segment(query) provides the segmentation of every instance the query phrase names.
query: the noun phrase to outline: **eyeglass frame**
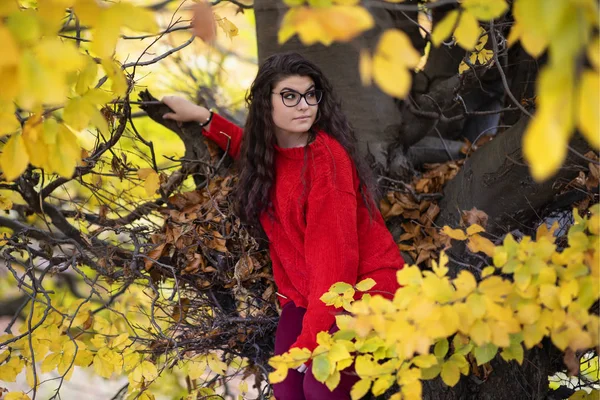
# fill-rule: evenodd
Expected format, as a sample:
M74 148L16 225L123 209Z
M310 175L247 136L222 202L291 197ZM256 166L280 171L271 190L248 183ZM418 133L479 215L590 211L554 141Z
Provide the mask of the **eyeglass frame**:
M320 89L311 89L306 92L303 95L299 92L292 89L289 89L278 93L276 92L270 92L273 94L277 94L281 96L282 102L287 108L296 107L301 101L304 97L304 99L307 105L311 106L315 106L319 104L323 97L324 93L324 91ZM290 93L291 92L295 93L300 96L297 103L293 105L288 105L286 104L283 96L288 93ZM321 93L321 95L319 99L315 104L310 104L306 98L305 96L310 92Z

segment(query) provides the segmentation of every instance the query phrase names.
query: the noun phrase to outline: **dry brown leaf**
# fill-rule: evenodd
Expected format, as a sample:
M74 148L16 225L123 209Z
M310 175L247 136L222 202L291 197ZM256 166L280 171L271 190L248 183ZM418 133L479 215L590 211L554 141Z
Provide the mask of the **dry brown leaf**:
M145 269L146 271L150 270L150 269L154 263L154 260L158 260L162 255L164 251L167 244L168 243L162 243L152 250L147 254L148 258L146 259L145 260Z
M207 244L208 247L215 250L223 253L227 252L226 241L220 233L216 231L213 231L209 234L213 237L212 238Z
M568 376L575 376L579 374L580 367L580 363L573 350L569 348L567 348L564 353L563 360L568 372Z
M210 43L214 41L216 37L216 24L214 15L212 10L212 6L206 1L199 1L193 6L192 30L193 34L201 39L206 43Z
M478 224L484 228L486 228L488 220L488 215L483 211L477 209L474 206L471 210L467 211L462 211L462 221L465 226L469 226L474 224Z

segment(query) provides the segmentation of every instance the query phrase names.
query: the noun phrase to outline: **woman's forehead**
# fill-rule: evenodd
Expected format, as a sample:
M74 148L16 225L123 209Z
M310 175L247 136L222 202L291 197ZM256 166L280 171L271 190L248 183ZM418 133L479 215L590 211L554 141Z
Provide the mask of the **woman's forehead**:
M275 87L273 91L280 91L285 88L292 89L301 93L307 90L314 85L314 81L309 76L302 76L294 75L285 78L278 82Z

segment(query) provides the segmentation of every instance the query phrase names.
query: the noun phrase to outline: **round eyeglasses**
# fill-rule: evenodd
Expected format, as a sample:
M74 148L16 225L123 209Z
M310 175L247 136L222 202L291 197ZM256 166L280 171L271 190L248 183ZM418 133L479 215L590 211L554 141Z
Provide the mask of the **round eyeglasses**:
M281 96L283 104L288 107L293 107L297 106L300 102L303 97L307 104L311 106L315 106L321 101L323 94L323 90L310 90L303 94L292 90L287 90L280 93L272 92L274 94L278 94Z

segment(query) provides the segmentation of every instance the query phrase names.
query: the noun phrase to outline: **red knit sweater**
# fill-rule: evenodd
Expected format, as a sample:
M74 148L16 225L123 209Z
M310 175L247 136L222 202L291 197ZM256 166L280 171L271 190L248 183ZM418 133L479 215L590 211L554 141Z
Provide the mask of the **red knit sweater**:
M280 298L281 306L292 300L298 306L308 308L303 320L302 332L292 347L307 348L312 351L316 346L316 333L329 330L335 322L336 309L325 305L319 299L333 283L341 281L354 285L361 280L371 277L378 283L372 290L385 291L390 299L397 288L396 271L405 264L377 208L371 217L359 191L359 182L355 166L344 148L333 138L323 132L318 132L315 140L306 147L294 148L281 148L276 145L275 168L275 180L271 189L272 212L264 212L259 219L270 242L270 253L275 281L279 293L286 298ZM229 152L232 157L238 158L243 130L215 113L209 131L204 130L203 134L225 149L229 141Z

